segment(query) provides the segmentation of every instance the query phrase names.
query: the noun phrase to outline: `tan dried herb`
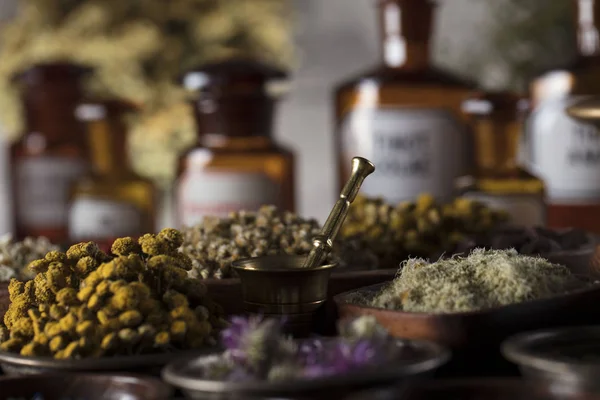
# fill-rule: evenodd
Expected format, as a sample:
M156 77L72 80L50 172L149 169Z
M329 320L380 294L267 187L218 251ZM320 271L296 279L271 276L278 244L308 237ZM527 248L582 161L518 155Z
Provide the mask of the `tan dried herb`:
M396 279L369 302L371 306L382 308L415 312L442 313L467 312L495 307L558 295L589 284L571 273L567 267L552 263L540 257L521 255L515 250L490 250L476 249L466 257L455 257L430 263L422 259L411 259L404 262Z
M192 276L224 278L232 276L231 262L244 258L280 254L298 255L308 253L312 247L311 238L319 232L320 226L316 220L302 218L291 212L282 212L273 206L263 206L257 212L241 211L231 213L228 218L206 217L201 224L183 229L184 241L181 251L192 259L193 267L191 272Z

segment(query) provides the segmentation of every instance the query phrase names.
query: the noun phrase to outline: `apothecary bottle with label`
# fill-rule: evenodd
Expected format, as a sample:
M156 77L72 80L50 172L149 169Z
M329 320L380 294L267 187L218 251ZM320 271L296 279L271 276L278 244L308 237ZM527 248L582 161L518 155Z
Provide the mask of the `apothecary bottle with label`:
M88 168L88 155L83 126L75 117L74 112L82 97L80 79L86 70L77 66L66 64L46 64L32 67L15 78L21 88L26 130L20 140L10 146L10 154L14 212L14 228L17 237L21 239L27 236L46 236L54 243L64 243L68 238L67 219L69 186L77 179L85 174Z
M77 118L86 124L86 135L91 152L91 174L77 181L72 187L69 214L69 237L71 242L94 241L102 245L110 245L115 238L130 236L135 237L155 231L155 210L156 192L153 184L135 173L130 166L125 125L123 119L124 113L131 110L127 105L114 101L90 101L79 105L76 110Z
M464 101L463 110L471 117L472 135L472 146L474 154L474 165L472 173L463 177L458 180L458 187L461 195L483 202L494 208L503 209L510 214L512 222L529 227L544 226L546 222L545 187L543 181L521 167L517 163L517 150L529 104L528 99L508 93L491 93Z
M576 21L578 57L569 67L557 68L540 75L532 81L530 87L533 109L522 145L524 160L528 168L545 181L547 193L548 209L548 225L555 228L574 227L600 233L600 138L598 130L594 125L576 121L567 115L566 109L586 96L600 94L600 0L573 0Z
M430 45L435 5L430 0L379 0L378 5L380 19L382 63L379 67L339 85L335 91L336 147L338 152L339 184L340 188L350 175L350 159L355 156L363 156L373 161L377 169L362 186L362 192L369 196L380 196L392 203L412 199L422 192L430 193L442 201L450 199L454 194L456 178L466 173L467 162L465 116L461 110L461 103L473 94L473 85L433 67L430 61Z
M180 157L178 175L174 193L177 219L180 226L191 226L200 222L206 216L225 216L233 211L258 209L261 205L272 204L283 210L294 211L294 154L273 141L273 120L277 99L277 88L281 88L287 76L279 70L252 62L235 60L207 66L189 73L184 78L184 85L198 94L193 104L198 128L198 144Z

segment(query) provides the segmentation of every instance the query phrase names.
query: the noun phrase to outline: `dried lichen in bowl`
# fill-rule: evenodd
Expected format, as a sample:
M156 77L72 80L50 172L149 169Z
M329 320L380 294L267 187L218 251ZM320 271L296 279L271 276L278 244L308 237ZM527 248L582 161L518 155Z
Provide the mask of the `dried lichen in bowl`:
M554 264L540 257L522 255L513 250L490 250L476 249L465 257L454 257L430 263L422 259L411 259L404 262L397 277L372 299L365 299L366 305L377 308L422 313L453 313L468 312L489 309L532 300L538 300L585 288L591 284L589 280L571 273L568 268L558 264Z

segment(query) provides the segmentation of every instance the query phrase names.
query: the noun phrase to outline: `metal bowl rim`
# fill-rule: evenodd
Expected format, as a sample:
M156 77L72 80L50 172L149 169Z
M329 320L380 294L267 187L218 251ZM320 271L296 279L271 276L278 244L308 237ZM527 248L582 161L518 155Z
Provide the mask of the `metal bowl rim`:
M544 329L520 333L507 338L501 345L501 352L505 358L517 364L522 366L555 373L563 373L572 372L575 370L597 370L600 366L600 360L596 362L586 361L566 361L558 360L553 357L535 354L528 350L532 344L539 343L543 341L547 341L551 343L554 338L558 337L567 336L573 333L581 335L592 334L596 334L600 342L600 325L589 325L583 326L562 328Z
M298 267L294 268L277 268L263 269L249 268L248 265L254 263L259 260L283 258L294 258L298 259L307 257L302 255L288 255L283 254L279 255L271 255L258 257L254 257L237 260L232 262L232 267L237 270L247 271L264 272L266 273L271 272L281 273L283 272L295 274L301 273L305 273L328 270L338 267L338 263L332 263L313 268L302 268Z
M514 309L527 305L538 304L572 296L600 291L600 281L585 275L577 275L591 280L590 286L578 289L548 297L500 306L472 311L447 313L413 312L387 309L358 304L347 301L345 297L367 290L380 289L389 284L393 281L391 281L375 284L344 292L334 296L333 299L338 307L349 306L367 310L374 310L397 315L410 316L413 318L422 318L426 319L435 318L450 318L455 317L459 318L479 316L502 311Z
M74 377L82 379L89 379L104 378L108 379L135 383L148 384L156 391L161 391L168 396L173 390L164 382L162 380L155 377L140 374L126 373L122 374L112 373L102 373L76 372L67 374L58 372L51 372L49 373L43 373L32 375L16 375L0 376L0 384L7 381L26 381L34 379L48 379L58 377Z
M221 351L220 347L210 348L208 347L203 349L178 351L163 353L138 355L90 358L58 360L50 357L31 357L9 352L0 351L0 364L16 367L23 367L43 369L59 371L98 371L121 370L125 368L140 367L150 367L163 365L173 361L173 358L181 358L190 356L190 354L194 354L198 356L210 354Z
M350 382L386 381L396 379L401 376L407 377L434 370L449 361L452 352L446 347L434 342L422 340L415 340L395 339L396 343L408 342L428 351L430 356L425 359L411 363L393 362L382 365L363 368L346 374L321 378L301 379L275 383L267 383L263 381L258 381L241 383L203 379L196 378L184 375L179 371L191 363L199 363L203 361L217 360L219 355L209 355L179 360L169 364L163 369L161 376L164 381L182 390L187 391L207 393L227 393L268 394L296 393L311 391L327 387L345 386Z

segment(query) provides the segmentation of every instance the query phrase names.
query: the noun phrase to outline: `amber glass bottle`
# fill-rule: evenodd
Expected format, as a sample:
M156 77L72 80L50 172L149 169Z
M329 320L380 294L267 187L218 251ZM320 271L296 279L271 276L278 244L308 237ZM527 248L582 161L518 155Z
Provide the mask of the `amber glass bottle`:
M155 227L155 206L156 194L153 184L137 175L130 166L126 138L126 129L122 120L123 114L127 109L123 104L115 102L88 102L77 107L77 117L86 124L88 141L91 151L92 173L76 182L72 187L69 214L69 237L72 242L92 240L102 244L110 244L116 237L132 236L134 237L153 232Z
M547 193L548 209L548 225L555 228L574 227L600 233L600 137L597 129L594 125L576 121L568 117L565 110L576 102L588 95L600 95L600 41L599 37L600 1L594 0L573 0L577 31L577 42L578 56L575 62L568 67L555 69L542 74L532 81L530 87L532 102L534 108L528 122L527 134L524 140L524 152L528 168L545 181Z
M36 66L26 71L16 78L22 88L26 125L26 131L19 141L13 144L10 148L14 211L14 226L17 237L21 239L27 236L46 236L54 243L62 243L67 240L67 217L69 188L72 182L86 173L88 166L87 159L88 155L83 133L83 126L74 116L75 108L82 96L79 82L83 69L67 64L49 64Z
M198 97L194 102L198 131L198 144L180 157L178 177L175 187L175 199L178 224L188 226L198 223L207 215L222 216L237 210L254 210L264 204L273 204L285 210L294 211L294 154L278 145L272 138L274 113L277 97L269 90L286 78L281 71L250 62L231 61L207 66L187 74L184 79L185 87L198 92Z
M350 159L354 156L363 156L373 161L377 169L362 186L362 192L369 196L383 196L389 203L410 200L424 192L430 193L440 200L447 200L453 196L455 188L455 179L466 172L467 161L465 117L461 110L461 103L473 94L472 85L434 68L430 62L430 40L435 6L430 0L380 0L378 4L380 17L382 65L368 72L341 84L335 91L336 145L338 151L339 183L340 188L349 176Z
M461 195L484 202L493 207L506 210L511 216L514 223L527 226L544 226L546 222L545 189L543 181L526 171L517 164L517 150L529 102L521 97L507 93L495 93L468 100L463 105L464 110L472 119L472 147L474 151L474 168L472 173L458 180Z

